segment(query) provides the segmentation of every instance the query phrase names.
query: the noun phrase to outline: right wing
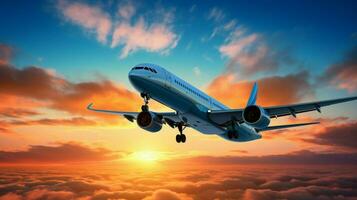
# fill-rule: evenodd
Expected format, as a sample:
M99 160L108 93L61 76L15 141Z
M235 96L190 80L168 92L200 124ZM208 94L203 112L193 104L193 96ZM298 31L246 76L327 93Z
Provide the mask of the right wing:
M93 108L93 103L90 103L87 107L87 109L92 111L105 113L119 115L124 117L130 121L133 122L137 117L140 112L129 112L117 111L107 110L97 109ZM181 122L181 120L175 112L153 112L156 114L159 116L160 116L167 121L177 123Z
M271 118L275 118L290 115L296 117L296 114L313 111L321 112L321 107L328 106L335 104L356 100L357 100L357 96L353 96L355 97L350 97L344 98L313 102L297 104L287 105L282 106L264 107L263 108L268 114ZM208 113L209 118L214 122L220 125L224 126L230 123L233 120L243 124L242 112L243 114L244 109L231 109L229 110L213 110Z

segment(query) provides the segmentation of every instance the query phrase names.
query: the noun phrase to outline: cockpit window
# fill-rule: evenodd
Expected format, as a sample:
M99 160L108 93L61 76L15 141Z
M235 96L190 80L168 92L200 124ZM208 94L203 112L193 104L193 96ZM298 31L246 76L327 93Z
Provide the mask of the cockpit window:
M142 70L142 69L153 72L153 73L157 73L158 72L154 69L147 67L135 67L131 70Z

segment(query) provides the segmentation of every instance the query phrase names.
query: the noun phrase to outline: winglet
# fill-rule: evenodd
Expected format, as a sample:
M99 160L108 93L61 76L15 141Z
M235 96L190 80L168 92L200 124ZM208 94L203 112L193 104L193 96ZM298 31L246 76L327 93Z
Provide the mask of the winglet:
M252 105L254 105L255 104L257 99L258 87L257 82L255 82L252 89L249 99L247 103L247 106Z
M91 104L88 104L87 109L89 110L93 110L92 105L93 107L93 103L89 103Z

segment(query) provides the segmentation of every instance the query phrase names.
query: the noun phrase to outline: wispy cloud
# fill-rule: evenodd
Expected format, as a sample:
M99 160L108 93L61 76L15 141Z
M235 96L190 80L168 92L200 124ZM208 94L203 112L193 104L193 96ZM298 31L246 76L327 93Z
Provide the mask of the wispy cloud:
M346 54L343 59L327 68L326 70L320 78L321 81L329 83L333 86L334 86L340 89L344 89L349 91L350 92L355 92L357 89L357 46L353 46Z
M85 3L75 2L71 2L63 0L58 2L58 7L65 19L84 28L85 30L94 31L97 35L97 39L102 43L106 43L108 37L111 37L110 46L113 48L122 45L122 50L120 54L121 59L126 58L131 53L141 50L145 50L149 52L157 52L163 54L167 54L172 49L176 47L180 37L172 29L172 10L168 11L163 11L157 10L155 18L149 21L145 20L147 13L137 12L134 2L128 1L118 5L117 17L111 17L111 14L98 5L93 5Z
M97 39L102 43L106 43L107 39L112 27L112 22L110 16L105 12L97 5L90 5L85 3L64 1L58 1L58 8L66 19L80 26L81 26L90 31L94 31L97 35Z
M127 22L119 23L116 27L113 34L113 38L111 46L115 47L121 44L124 46L120 55L120 58L124 58L128 56L128 54L136 51L140 49L143 49L150 52L157 52L166 53L175 48L179 39L178 35L172 32L170 27L166 24L162 23L156 23L148 25L145 21L142 17L133 25Z

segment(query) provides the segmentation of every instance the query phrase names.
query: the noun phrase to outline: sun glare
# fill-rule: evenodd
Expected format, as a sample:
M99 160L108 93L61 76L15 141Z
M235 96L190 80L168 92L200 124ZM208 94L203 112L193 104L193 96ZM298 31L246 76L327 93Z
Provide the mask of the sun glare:
M153 162L158 161L161 157L160 153L159 152L151 151L139 151L141 152L137 152L132 155L132 158L137 161L148 162Z

